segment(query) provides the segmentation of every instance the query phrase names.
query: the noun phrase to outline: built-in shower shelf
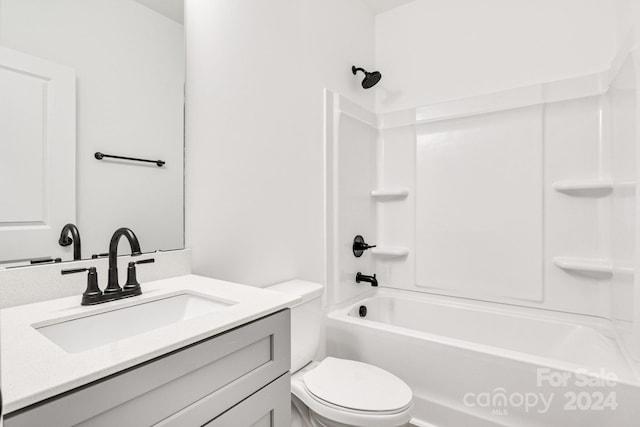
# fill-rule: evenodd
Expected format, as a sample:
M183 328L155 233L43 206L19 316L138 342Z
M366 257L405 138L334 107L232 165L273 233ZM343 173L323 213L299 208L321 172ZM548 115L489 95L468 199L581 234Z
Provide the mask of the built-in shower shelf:
M627 188L631 189L635 187L635 182L628 181L622 182L614 182L609 179L594 179L592 180L569 180L554 182L553 187L556 191L568 194L579 195L590 195L607 194L611 192L614 188L618 188L622 189Z
M614 266L610 260L602 259L585 258L565 257L555 257L553 260L554 265L563 270L586 273L593 273L603 275L611 275L614 273L633 274L634 270L633 267L618 265Z
M377 189L371 191L371 196L376 199L380 200L403 199L407 197L410 191L406 188L396 188L388 189L384 189Z
M371 250L374 255L389 257L406 257L409 253L409 249L404 247L377 246L379 247L372 248Z

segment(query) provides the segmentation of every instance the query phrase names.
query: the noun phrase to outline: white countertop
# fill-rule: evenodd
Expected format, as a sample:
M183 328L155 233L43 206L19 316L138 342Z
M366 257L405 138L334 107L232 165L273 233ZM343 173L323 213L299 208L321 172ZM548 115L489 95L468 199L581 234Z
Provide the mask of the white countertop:
M301 301L299 297L194 275L142 283L143 295L103 304L85 307L80 305L81 295L8 308L0 310L1 344L1 372L4 412L9 413L155 358L295 304ZM67 353L36 330L32 325L45 323L57 319L82 317L139 304L146 301L174 294L183 291L190 291L214 298L238 302L222 310L179 322L96 348L73 354Z

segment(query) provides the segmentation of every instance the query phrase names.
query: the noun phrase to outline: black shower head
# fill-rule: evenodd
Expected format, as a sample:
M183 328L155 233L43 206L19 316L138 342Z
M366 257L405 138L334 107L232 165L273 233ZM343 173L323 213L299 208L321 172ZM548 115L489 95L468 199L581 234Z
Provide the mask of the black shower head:
M376 71L372 72L368 72L362 68L357 68L356 66L352 66L352 72L355 76L358 71L362 71L365 75L365 77L362 82L362 86L364 89L368 89L374 86L381 80L382 76L380 72Z

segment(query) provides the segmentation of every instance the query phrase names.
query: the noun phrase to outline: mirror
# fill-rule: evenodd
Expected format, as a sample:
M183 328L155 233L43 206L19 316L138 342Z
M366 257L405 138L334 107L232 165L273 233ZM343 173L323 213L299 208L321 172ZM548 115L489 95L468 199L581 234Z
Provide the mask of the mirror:
M119 227L129 227L135 232L144 252L183 248L184 61L183 0L0 0L0 96L4 100L0 111L0 267L28 263L37 258L74 260L74 245L59 245L60 234L65 223L74 223L79 231L83 258L107 252L111 235ZM153 160L148 163L107 156ZM99 160L95 157L98 152L108 155ZM121 253L131 252L124 244ZM157 159L165 163L158 167Z

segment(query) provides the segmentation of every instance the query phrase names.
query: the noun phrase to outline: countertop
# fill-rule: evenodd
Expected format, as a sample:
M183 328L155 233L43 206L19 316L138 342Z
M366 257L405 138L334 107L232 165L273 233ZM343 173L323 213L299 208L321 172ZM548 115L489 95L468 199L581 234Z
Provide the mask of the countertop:
M212 336L294 305L302 300L298 297L253 287L192 275L142 283L143 295L94 306L80 306L80 295L9 308L0 310L1 346L0 360L4 413L9 413L124 370ZM236 303L219 311L179 322L96 348L77 353L67 353L36 330L32 325L87 316L139 304L144 302L181 293L187 291L216 299L231 301Z

